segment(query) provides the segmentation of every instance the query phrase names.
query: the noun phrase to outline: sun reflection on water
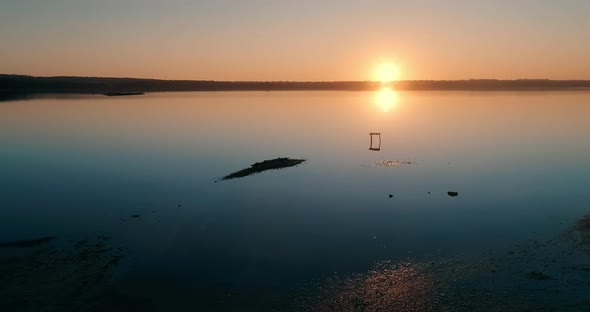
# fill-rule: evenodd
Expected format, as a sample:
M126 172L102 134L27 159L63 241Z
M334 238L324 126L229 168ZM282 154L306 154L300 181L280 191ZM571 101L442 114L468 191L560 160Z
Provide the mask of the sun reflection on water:
M387 112L391 110L391 109L395 107L398 101L398 95L396 91L388 87L384 87L376 93L376 104L383 112Z

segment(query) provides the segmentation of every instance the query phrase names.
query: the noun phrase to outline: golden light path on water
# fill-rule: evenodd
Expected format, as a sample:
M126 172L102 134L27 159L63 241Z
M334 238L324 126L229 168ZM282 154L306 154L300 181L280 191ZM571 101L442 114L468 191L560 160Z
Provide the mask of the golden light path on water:
M376 105L384 112L388 112L397 105L398 100L398 96L397 92L389 87L383 87L381 90L377 91L375 98Z

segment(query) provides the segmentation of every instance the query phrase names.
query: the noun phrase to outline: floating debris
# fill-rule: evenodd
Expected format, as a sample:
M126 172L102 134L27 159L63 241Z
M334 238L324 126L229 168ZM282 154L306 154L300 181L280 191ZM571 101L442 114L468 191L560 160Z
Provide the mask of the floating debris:
M226 180L238 178L242 178L250 175L262 172L269 170L279 169L297 166L305 161L304 159L293 159L284 157L282 158L278 158L255 163L250 167L233 173L222 178L221 180Z
M412 165L416 163L412 161L406 161L386 160L380 160L372 164L366 165L364 165L364 167L375 168L380 168L378 167L385 168L389 167L392 168L399 168L403 166Z
M452 197L458 196L458 192L450 191L446 193L448 194L448 195Z
M23 240L8 242L0 242L0 248L25 248L36 247L42 245L43 245L56 238L52 236L46 236L48 237L43 237L38 239L28 240Z

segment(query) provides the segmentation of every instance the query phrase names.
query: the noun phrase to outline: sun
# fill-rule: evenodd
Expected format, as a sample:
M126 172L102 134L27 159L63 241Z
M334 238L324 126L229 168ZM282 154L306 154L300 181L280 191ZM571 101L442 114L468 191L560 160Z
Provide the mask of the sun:
M391 82L399 79L399 71L397 67L393 64L391 63L382 63L377 66L376 73L376 80L385 83Z

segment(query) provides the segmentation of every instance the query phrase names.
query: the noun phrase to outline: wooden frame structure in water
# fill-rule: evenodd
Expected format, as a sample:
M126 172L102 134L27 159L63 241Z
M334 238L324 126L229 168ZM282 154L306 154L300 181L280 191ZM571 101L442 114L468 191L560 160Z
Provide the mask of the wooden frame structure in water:
M370 146L369 150L374 151L380 151L381 147L381 133L370 133ZM378 145L374 146L373 143L373 138L375 135L378 139Z

